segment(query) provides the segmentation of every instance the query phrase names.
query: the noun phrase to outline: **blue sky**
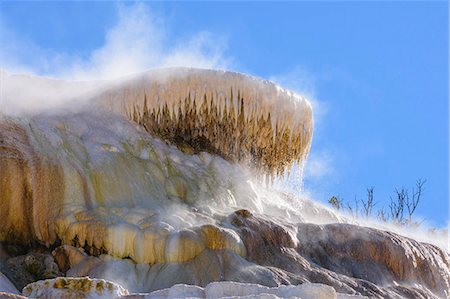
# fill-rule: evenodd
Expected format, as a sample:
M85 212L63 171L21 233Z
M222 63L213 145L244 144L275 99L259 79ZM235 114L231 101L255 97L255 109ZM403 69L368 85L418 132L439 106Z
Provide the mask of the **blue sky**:
M448 2L281 2L229 2L147 2L143 3L82 2L0 2L1 67L13 72L28 72L65 78L83 79L114 76L155 67L181 65L220 68L239 71L274 80L313 99L316 123L310 159L305 175L305 187L317 200L326 201L331 195L338 195L346 200L365 197L366 187L373 186L378 207L387 205L395 187L412 187L418 178L426 178L425 191L417 215L438 226L447 225L449 216L449 168L448 45Z

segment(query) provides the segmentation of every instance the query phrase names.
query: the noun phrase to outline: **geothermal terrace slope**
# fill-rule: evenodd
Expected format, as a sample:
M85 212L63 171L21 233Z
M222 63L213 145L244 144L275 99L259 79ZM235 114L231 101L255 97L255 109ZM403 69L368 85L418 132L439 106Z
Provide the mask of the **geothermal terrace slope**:
M5 253L0 250L0 269L7 277L0 276L2 291L12 292L10 281L25 295L58 297L63 293L77 293L83 296L127 296L142 298L128 293L160 291L150 296L170 297L181 292L199 297L263 295L267 298L302 295L306 298L345 298L343 294L385 298L446 298L450 296L450 254L440 248L389 232L355 225L350 220L311 201L264 187L254 177L272 178L285 172L294 162L303 163L309 151L312 135L312 112L307 100L266 81L240 74L220 71L187 69L170 69L153 71L115 81L75 82L2 74L2 103L14 103L2 110L0 120L0 237ZM58 276L89 277L109 280L122 286L94 279L56 279L26 286L29 282ZM22 109L30 103L45 100L53 109ZM248 284L212 283L218 281L234 281ZM317 297L307 295L315 287Z
M223 71L182 68L175 68L150 71L146 73L118 80L91 82L73 82L13 75L2 72L3 92L6 102L17 106L17 101L25 100L27 104L46 102L58 107L62 97L73 105L80 105L88 100L98 106L94 108L106 107L140 124L150 133L168 141L189 147L196 152L205 151L221 155L229 160L243 163L269 175L282 174L294 161L301 162L307 157L312 135L312 108L305 98L282 88L268 81L258 79L243 74ZM26 110L26 106L21 109L14 110Z

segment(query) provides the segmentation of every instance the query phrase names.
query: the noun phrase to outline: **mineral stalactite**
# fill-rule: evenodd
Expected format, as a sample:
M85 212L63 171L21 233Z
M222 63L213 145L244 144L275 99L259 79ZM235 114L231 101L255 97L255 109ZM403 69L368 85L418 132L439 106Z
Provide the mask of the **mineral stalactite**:
M140 298L144 295L126 293L157 291L152 296L168 296L181 290L209 298L228 295L304 296L308 298L355 298L361 295L377 298L445 298L450 296L450 256L441 247L419 242L394 233L355 225L354 221L313 201L264 186L259 179L281 176L296 162L300 165L306 160L311 144L313 122L311 107L307 100L270 82L238 73L180 68L159 70L111 81L75 82L2 74L3 95L11 101L69 98L63 110L16 112L0 110L0 247L0 283L0 291L12 292L10 280L18 290L34 280L68 276L31 284L24 288L23 294L48 298L79 296ZM123 287L99 279L114 281ZM173 286L180 283L194 286ZM93 278L68 278L86 276Z
M97 88L86 82L68 82L39 78L36 85L49 88L41 93L50 97L69 94L74 89L74 106L83 98L90 98L88 108L69 113L43 114L21 116L3 116L0 120L0 200L0 215L5 222L0 234L0 240L29 244L35 241L48 245L59 242L84 247L92 254L108 253L121 258L128 257L137 262L153 263L164 262L182 262L194 258L206 248L220 250L225 248L245 256L240 239L231 231L203 225L214 225L214 219L185 221L183 214L178 224L154 201L170 200L190 204L206 199L241 201L251 189L242 171L231 165L235 162L249 166L257 173L273 176L282 174L293 162L305 160L309 150L312 134L312 110L306 99L269 82L241 74L221 71L186 69L157 70L129 78L108 82L99 82ZM20 86L21 80L32 86L33 77L5 76L7 96L34 96L23 92ZM137 130L131 123L137 123L142 130ZM43 98L36 89L36 99ZM157 136L170 144L160 143ZM199 213L193 213L193 218L200 218ZM257 195L250 194L253 202ZM181 152L171 146L176 145Z
M309 102L303 97L282 88L271 82L237 73L210 70L178 69L169 69L161 71L153 71L142 77L124 82L120 87L107 90L100 98L110 107L143 126L148 132L179 145L183 149L187 148L195 152L205 151L220 155L228 160L243 163L256 170L256 173L263 173L272 176L281 175L292 166L293 162L303 162L308 154L311 143L312 131L312 111Z

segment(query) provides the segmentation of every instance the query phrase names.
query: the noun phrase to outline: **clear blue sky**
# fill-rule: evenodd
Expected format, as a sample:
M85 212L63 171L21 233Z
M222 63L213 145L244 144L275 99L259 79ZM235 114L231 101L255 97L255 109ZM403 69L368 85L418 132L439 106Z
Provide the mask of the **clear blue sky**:
M146 61L149 67L159 65L154 62L165 58L166 53L180 49L197 50L199 58L217 55L217 60L205 64L249 73L264 78L271 78L295 90L306 93L316 100L316 126L311 153L311 164L305 179L305 188L311 191L318 200L324 201L332 195L339 195L347 200L364 197L366 188L373 185L378 206L387 205L395 187L412 187L418 177L426 179L425 192L417 213L434 225L445 226L449 217L449 168L448 45L448 2L332 2L244 3L224 3L182 2L160 3L146 2L144 6L154 30L148 36L160 36L152 42L165 44L154 56L156 61ZM1 2L0 37L2 52L0 57L3 68L29 69L38 74L57 74L71 59L85 65L101 60L99 52L115 36L111 28L119 30L121 14L124 19L136 4L128 2L120 5L112 2ZM132 24L143 15L131 13L127 24ZM126 40L132 56L135 43Z

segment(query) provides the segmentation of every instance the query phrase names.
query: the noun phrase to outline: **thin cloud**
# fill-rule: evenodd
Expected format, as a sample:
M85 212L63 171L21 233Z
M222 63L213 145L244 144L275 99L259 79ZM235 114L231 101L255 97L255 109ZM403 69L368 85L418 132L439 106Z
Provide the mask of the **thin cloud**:
M317 181L322 180L334 174L333 159L331 154L325 151L322 151L317 153L315 152L310 154L306 163L304 171L304 176L309 180L315 180Z
M100 47L92 50L90 54L83 58L73 53L59 53L47 48L43 45L37 45L31 41L21 38L12 30L7 28L7 24L2 23L0 39L3 45L0 55L0 60L2 67L10 72L22 72L68 79L84 80L113 78L144 71L153 68L178 66L227 69L231 64L233 59L225 57L227 46L226 38L207 31L197 32L191 36L176 40L170 35L169 26L163 18L154 13L145 4L140 3L129 6L122 4L117 4L117 11L118 19L114 26L107 31L104 39L105 43Z
M324 150L320 151L311 152L307 160L299 164L295 163L288 176L276 178L274 186L277 189L289 192L307 198L324 198L324 188L328 183L331 178L335 178L337 175L334 165L334 159L332 154L327 151Z

